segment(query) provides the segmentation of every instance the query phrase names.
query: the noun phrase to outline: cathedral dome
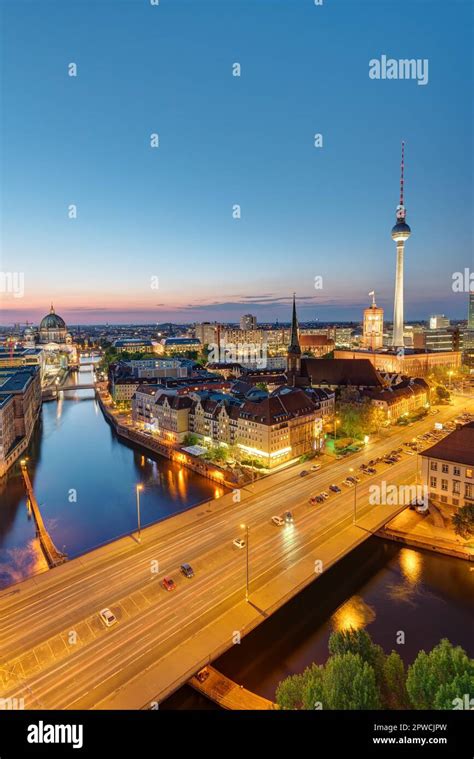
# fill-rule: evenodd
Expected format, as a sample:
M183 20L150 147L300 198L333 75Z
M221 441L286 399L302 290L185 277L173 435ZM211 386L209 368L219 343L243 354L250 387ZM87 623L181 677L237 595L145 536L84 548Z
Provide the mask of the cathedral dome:
M45 316L41 321L40 326L40 330L66 330L66 325L64 321L60 316L55 313L53 305L51 305L50 313Z

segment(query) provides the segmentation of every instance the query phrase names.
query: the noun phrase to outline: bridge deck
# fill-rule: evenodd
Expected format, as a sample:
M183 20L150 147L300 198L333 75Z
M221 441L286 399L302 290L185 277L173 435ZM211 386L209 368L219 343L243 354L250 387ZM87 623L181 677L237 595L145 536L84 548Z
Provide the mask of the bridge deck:
M250 691L236 683L211 666L207 666L203 671L207 674L206 678L201 682L196 675L188 681L193 688L207 697L225 709L232 710L270 710L279 708L273 702Z

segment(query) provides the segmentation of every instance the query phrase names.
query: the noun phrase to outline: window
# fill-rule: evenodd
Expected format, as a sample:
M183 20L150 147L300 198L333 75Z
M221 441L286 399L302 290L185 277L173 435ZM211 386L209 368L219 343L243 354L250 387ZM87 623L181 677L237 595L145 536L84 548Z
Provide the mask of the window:
M443 503L447 503L447 496L443 495L442 497L441 495L441 502Z
M435 477L431 477L430 480L430 486L434 488L438 487L437 486L437 478Z
M441 490L446 491L448 490L448 480L444 479L442 479L441 482Z
M430 467L432 471L437 471L438 467L437 462L432 461Z
M459 504L459 499L455 498L452 499L452 503L454 506L458 506Z
M472 479L474 476L474 470L470 468L466 468L465 472L465 476Z
M453 486L452 490L453 494L460 494L461 492L461 485L460 481L454 480L453 481Z
M448 473L449 471L449 465L447 464L443 464L442 467L442 472L444 473Z
M460 476L461 472L460 467L454 466L453 471L454 476Z
M474 488L472 484L466 483L465 486L465 498L469 499L473 499Z

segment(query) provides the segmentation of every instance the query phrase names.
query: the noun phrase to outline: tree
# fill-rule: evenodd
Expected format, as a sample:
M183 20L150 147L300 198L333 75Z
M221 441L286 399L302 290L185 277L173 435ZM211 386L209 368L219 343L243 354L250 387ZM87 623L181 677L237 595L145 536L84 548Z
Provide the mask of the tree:
M183 442L184 446L193 446L198 444L199 442L199 436L193 433L187 433L185 437Z
M467 539L474 535L474 504L470 504L459 508L456 513L452 517L452 523L455 533L461 537Z
M356 629L351 627L331 634L328 645L330 655L342 655L349 652L355 655L359 655L363 661L368 663L373 669L375 673L378 688L383 691L384 685L384 676L383 669L385 656L382 647L373 642L368 632L363 629Z
M361 438L369 433L378 431L385 418L382 410L373 404L369 398L365 397L360 398L358 392L351 388L347 388L340 391L339 399L337 403L336 412L340 420L340 429L349 437Z
M438 402L448 401L450 398L450 393L445 386L441 385L437 385L435 392L436 392L436 395Z
M322 704L324 709L335 710L368 710L381 708L374 669L357 654L348 652L330 657L324 669L322 681Z
M290 710L301 709L303 702L303 695L305 683L305 673L298 675L293 675L286 678L280 682L277 688L275 696L276 702L281 709Z
M406 685L406 674L404 664L399 654L393 651L385 658L383 664L383 700L386 708L397 709L404 709L409 708L409 700Z
M462 690L467 685L472 688L474 681L474 660L469 659L465 651L459 646L453 646L448 639L444 639L428 653L420 651L415 660L408 670L406 685L412 707L418 709L453 708L452 700L473 692L472 690ZM451 697L451 705L447 707L439 704L445 704ZM462 692L457 691L460 687Z

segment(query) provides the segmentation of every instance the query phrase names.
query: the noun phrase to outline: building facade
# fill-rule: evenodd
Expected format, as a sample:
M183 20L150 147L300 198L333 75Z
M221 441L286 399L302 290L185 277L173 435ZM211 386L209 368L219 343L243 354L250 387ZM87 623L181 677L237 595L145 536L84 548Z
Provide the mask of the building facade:
M474 422L459 427L433 446L421 453L421 462L422 482L427 488L431 499L456 508L466 505L474 505Z

